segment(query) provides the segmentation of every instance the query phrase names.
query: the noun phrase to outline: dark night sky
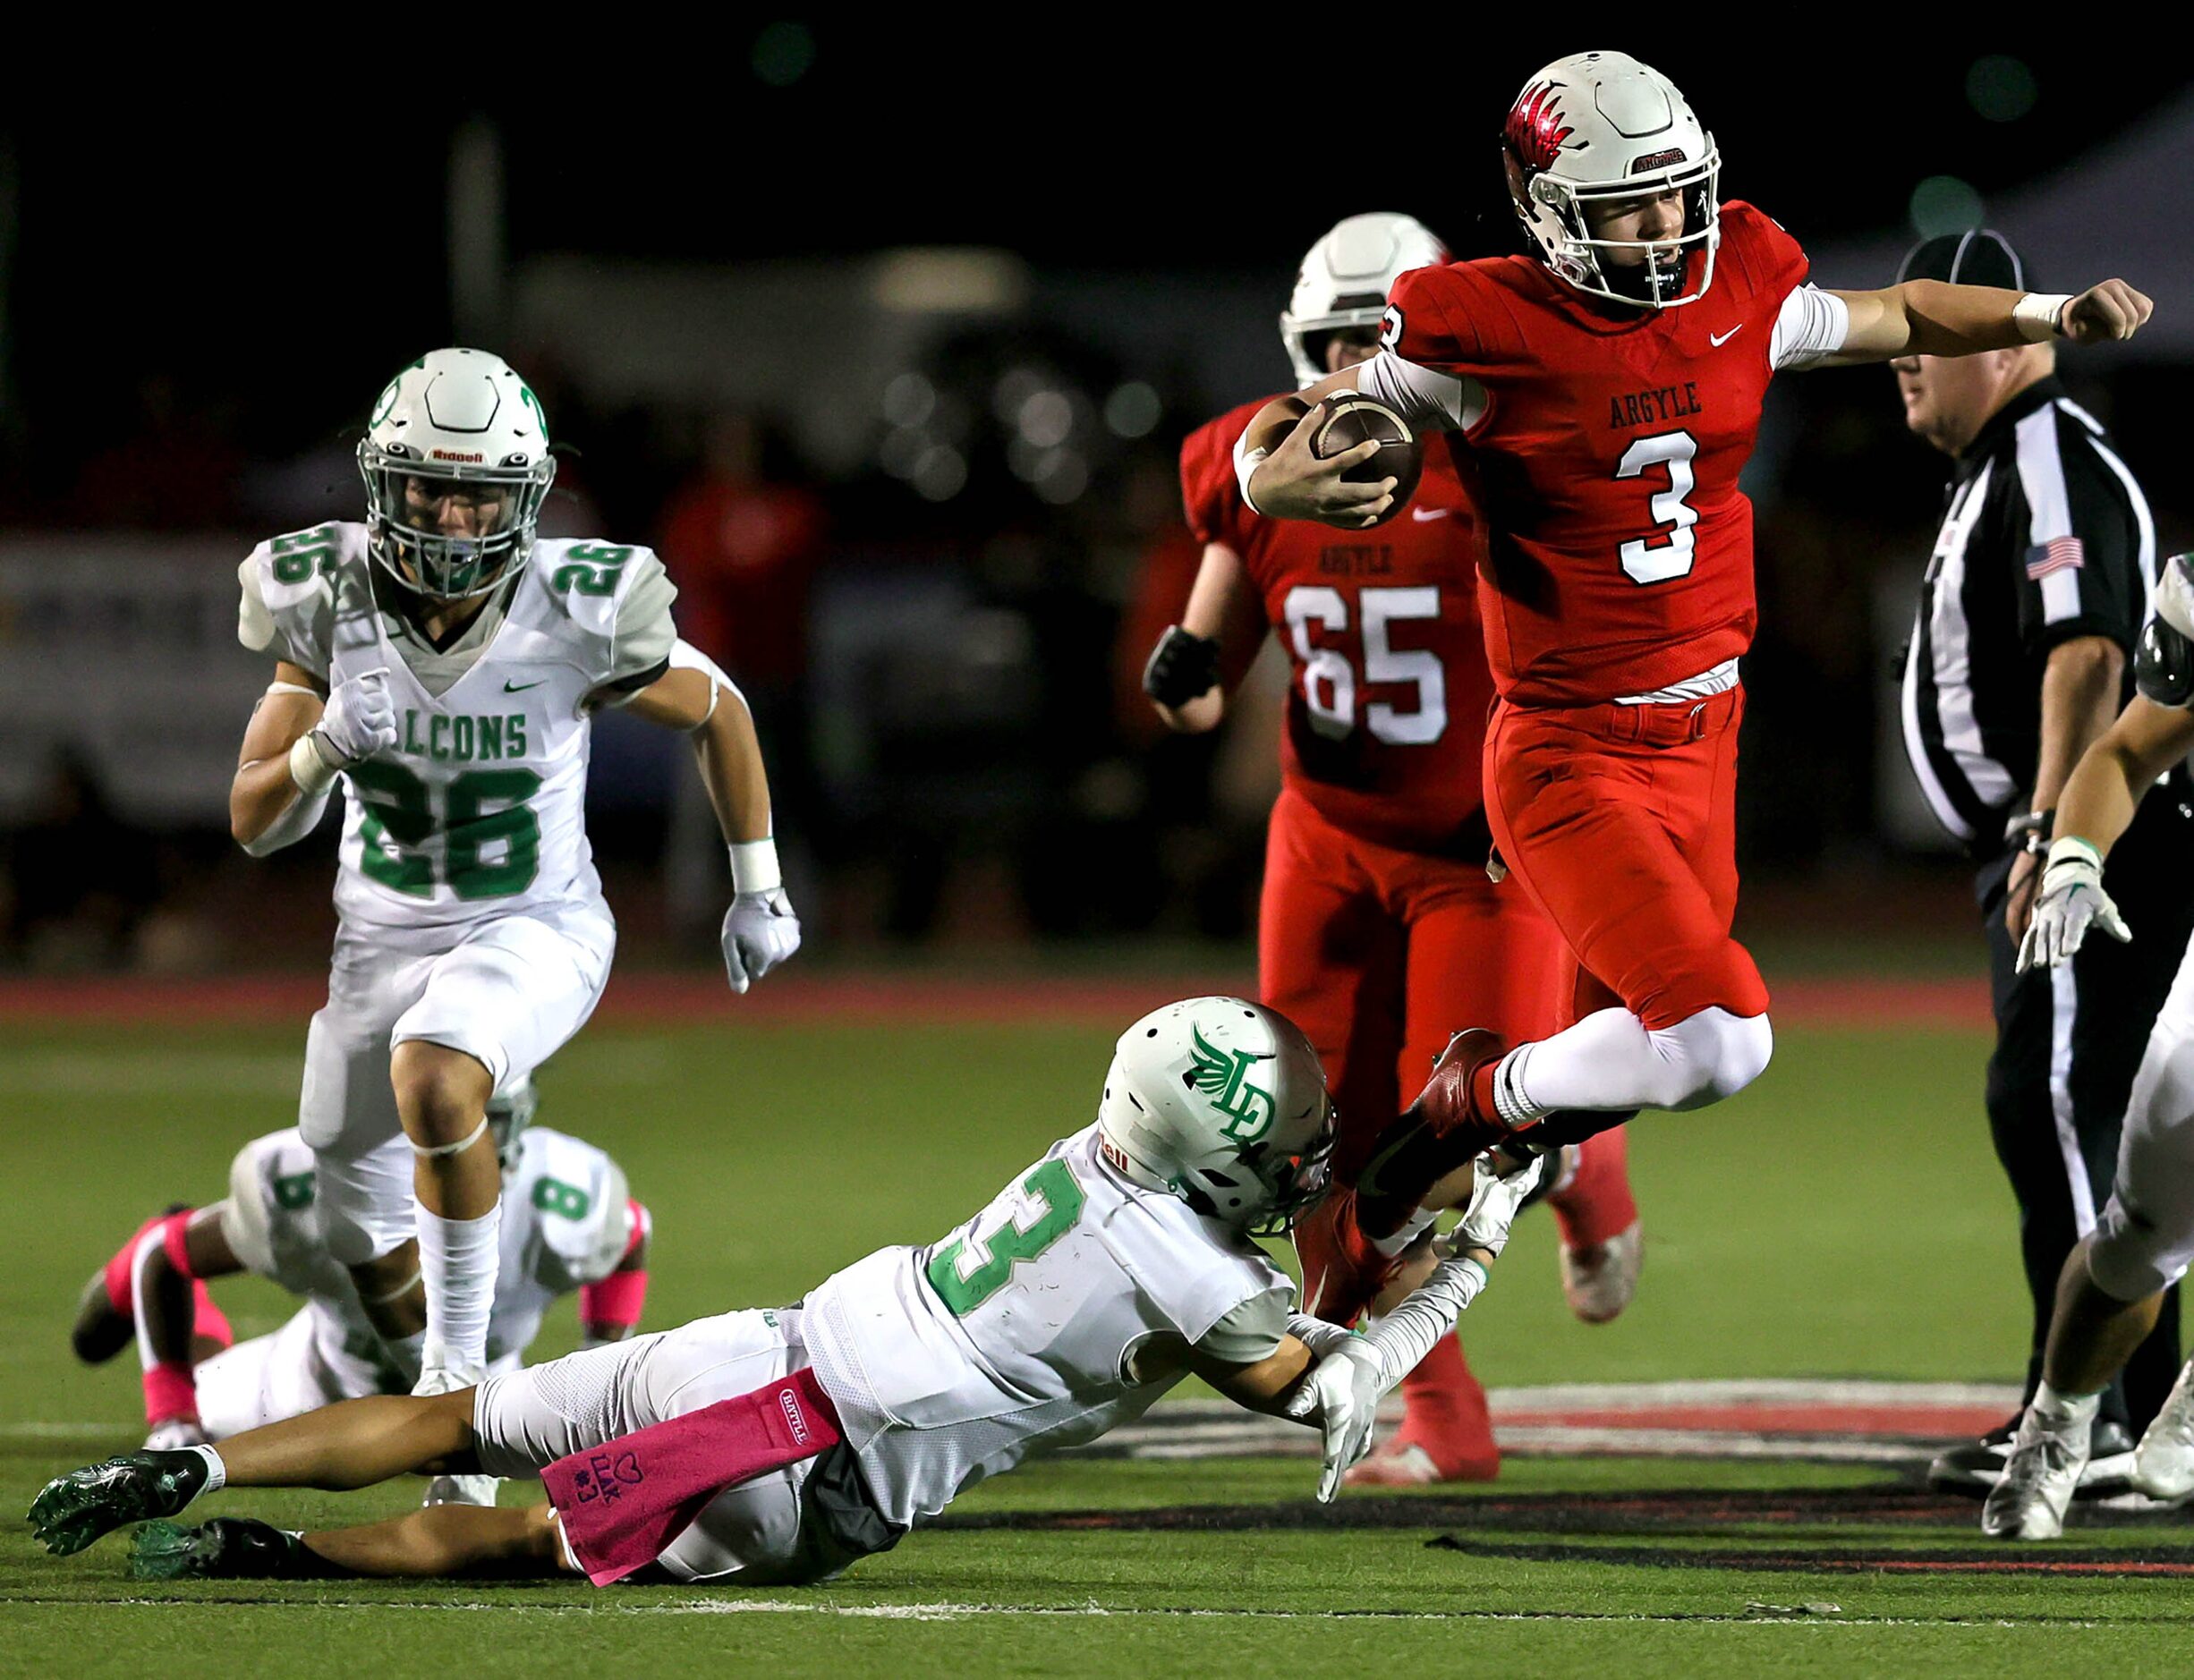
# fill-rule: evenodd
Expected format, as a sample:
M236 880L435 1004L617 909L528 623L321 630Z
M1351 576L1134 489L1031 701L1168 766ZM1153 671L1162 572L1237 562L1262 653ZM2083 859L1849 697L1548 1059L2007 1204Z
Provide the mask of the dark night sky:
M909 242L1002 244L1043 266L1147 273L1169 282L1215 270L1286 273L1339 206L1414 209L1462 250L1500 249L1510 235L1493 149L1500 118L1522 80L1549 56L1589 44L1570 28L1518 42L1458 29L1450 48L1404 38L1388 51L1346 52L1293 24L1246 47L1243 30L1109 14L1086 33L1026 39L897 24L812 22L812 62L790 86L768 86L753 68L767 15L719 14L713 38L638 51L572 38L506 53L488 46L456 75L431 51L408 76L399 29L361 32L337 65L301 81L256 74L225 88L200 75L109 89L97 122L86 121L75 86L18 100L3 115L19 185L8 358L18 409L39 429L79 418L87 393L171 369L196 399L263 410L270 384L354 386L447 329L444 179L448 135L469 115L494 120L506 140L511 259L549 250L721 260L862 251ZM2120 47L2026 48L2005 41L1905 51L1893 69L1767 69L1766 60L1820 63L1823 48L1714 53L1651 40L1635 21L1606 35L1676 76L1723 147L1723 195L1755 199L1808 242L1898 225L1922 176L1956 174L1989 194L2065 164L2183 85ZM1968 68L1987 52L2025 54L2039 96L2020 121L1987 122L1968 104ZM2158 215L2184 196L2181 183L2159 183ZM1682 39L1724 36L1697 15Z

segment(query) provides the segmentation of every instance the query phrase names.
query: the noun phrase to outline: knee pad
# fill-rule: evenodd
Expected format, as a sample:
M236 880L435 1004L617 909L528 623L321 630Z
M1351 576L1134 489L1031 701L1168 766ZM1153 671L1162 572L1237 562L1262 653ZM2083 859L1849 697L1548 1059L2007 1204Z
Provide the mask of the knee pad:
M2184 1275L2194 1254L2194 1231L2167 1228L2122 1193L2114 1194L2098 1218L2089 1241L2088 1264L2091 1278L2105 1294L2125 1302L2141 1300L2171 1285Z
M1772 1058L1773 1033L1765 1014L1740 1017L1717 1006L1708 1008L1653 1035L1674 1051L1670 1059L1681 1066L1683 1089L1667 1107L1682 1110L1706 1106L1735 1095L1759 1076Z

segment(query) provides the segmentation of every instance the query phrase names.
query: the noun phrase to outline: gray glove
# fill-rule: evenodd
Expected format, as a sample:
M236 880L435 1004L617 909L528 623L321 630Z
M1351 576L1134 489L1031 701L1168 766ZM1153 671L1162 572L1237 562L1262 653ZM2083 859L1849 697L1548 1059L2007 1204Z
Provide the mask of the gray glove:
M1362 1337L1352 1336L1321 1360L1299 1385L1287 1404L1287 1415L1305 1423L1315 1422L1322 1431L1323 1460L1316 1497L1321 1503L1332 1502L1346 1471L1370 1451L1379 1403L1389 1387L1381 1353Z
M313 731L316 752L334 768L342 768L395 745L398 736L384 666L344 680L329 695L321 718Z
M2122 942L2130 942L2131 933L2102 883L2103 870L2100 854L2092 844L2075 836L2061 836L2051 844L2041 888L2017 956L2016 972L2023 973L2036 968L2054 968L2071 959L2080 950L2090 927L2096 927Z
M1514 1218L1544 1168L1545 1158L1537 1156L1503 1177L1486 1170L1493 1158L1481 1155L1471 1198L1461 1220L1449 1237L1450 1252L1460 1254L1467 1248L1482 1248L1497 1258L1505 1246Z
M751 985L798 950L801 940L800 923L782 887L774 887L766 891L737 894L724 920L721 933L721 946L731 989L744 995Z

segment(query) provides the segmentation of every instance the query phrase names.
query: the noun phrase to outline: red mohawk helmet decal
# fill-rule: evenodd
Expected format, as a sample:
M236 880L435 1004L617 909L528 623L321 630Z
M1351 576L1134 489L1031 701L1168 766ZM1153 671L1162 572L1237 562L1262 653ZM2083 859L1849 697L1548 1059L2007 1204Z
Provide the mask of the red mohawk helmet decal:
M1564 124L1562 114L1557 103L1558 86L1551 82L1541 82L1526 89L1511 109L1504 125L1503 137L1521 165L1535 173L1551 166L1574 130Z

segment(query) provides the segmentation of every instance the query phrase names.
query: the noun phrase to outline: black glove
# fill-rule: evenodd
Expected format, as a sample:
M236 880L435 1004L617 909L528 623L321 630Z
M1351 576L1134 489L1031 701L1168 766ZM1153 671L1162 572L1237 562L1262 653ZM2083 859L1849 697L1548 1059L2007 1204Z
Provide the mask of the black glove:
M1195 635L1177 624L1169 627L1154 647L1143 673L1143 688L1147 696L1159 704L1175 708L1212 690L1218 683L1219 645L1215 640Z

